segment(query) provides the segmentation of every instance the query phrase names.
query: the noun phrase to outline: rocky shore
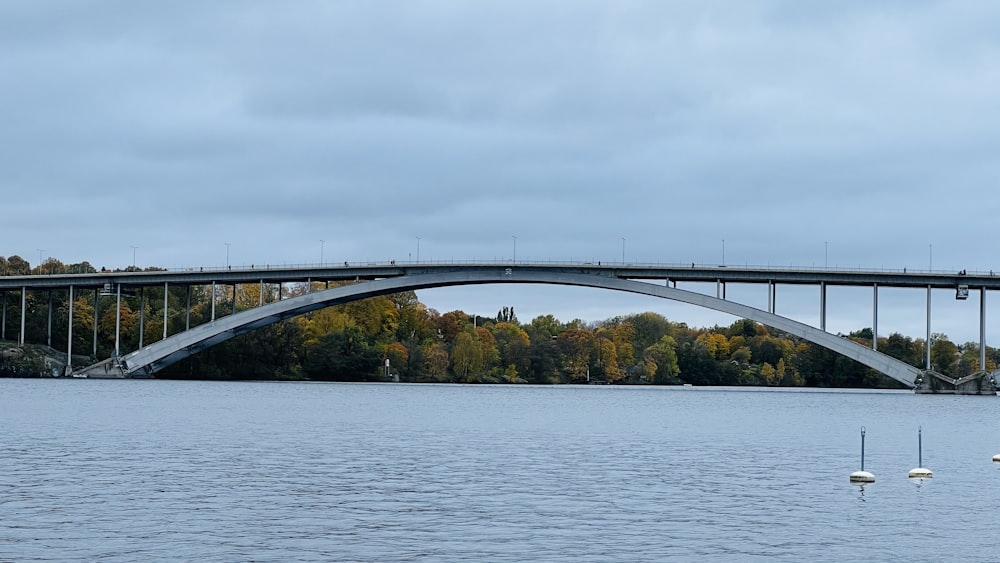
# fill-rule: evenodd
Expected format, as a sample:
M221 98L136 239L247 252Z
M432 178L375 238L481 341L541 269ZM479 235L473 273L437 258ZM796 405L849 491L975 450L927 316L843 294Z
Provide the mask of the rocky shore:
M67 370L66 353L44 345L30 344L19 346L14 341L0 341L0 377L55 377L68 376ZM86 366L95 362L87 355L73 355L73 367L77 368Z

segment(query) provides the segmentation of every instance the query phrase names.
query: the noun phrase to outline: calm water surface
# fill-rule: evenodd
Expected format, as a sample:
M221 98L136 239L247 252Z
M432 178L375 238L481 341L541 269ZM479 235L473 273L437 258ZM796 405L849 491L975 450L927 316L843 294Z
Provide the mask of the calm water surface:
M87 561L194 560L229 561L773 561L999 561L1000 464L990 461L1000 450L998 398L921 396L905 392L853 392L641 387L554 387L0 379L0 561ZM860 426L867 427L865 467L878 481L862 489L847 480L860 466ZM914 484L905 475L918 464L917 427L923 426L923 465L935 471L933 479Z

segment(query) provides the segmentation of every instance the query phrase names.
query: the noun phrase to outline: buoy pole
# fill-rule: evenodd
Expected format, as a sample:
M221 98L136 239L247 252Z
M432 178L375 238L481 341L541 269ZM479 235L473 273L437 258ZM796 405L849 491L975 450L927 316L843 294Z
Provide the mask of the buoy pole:
M861 429L861 471L864 471L865 447L865 435L866 431L864 426Z
M918 466L923 468L922 457L922 427L918 427Z
M932 477L932 471L923 467L922 458L922 427L918 426L918 467L911 470L908 475L911 478L918 478L920 479Z
M861 428L861 470L854 472L850 475L850 482L855 483L872 483L876 480L873 474L864 470L865 444L865 438L866 430L863 425Z

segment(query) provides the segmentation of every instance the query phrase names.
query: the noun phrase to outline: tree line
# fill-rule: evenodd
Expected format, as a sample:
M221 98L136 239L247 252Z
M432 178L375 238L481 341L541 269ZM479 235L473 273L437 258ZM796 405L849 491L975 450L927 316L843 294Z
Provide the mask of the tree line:
M293 379L354 381L393 380L415 382L508 383L556 384L560 383L736 385L885 388L900 387L898 382L844 356L788 334L745 319L723 326L694 328L652 312L616 317L589 324L577 319L565 323L548 314L521 323L512 307L504 307L490 317L458 310L441 313L420 303L414 292L403 292L332 306L258 329L203 351L163 370L156 377L211 379ZM169 288L165 314L163 287L148 287L122 298L121 319L116 319L115 296L97 296L97 359L112 355L117 321L123 354L163 338L165 319L168 336L210 321L214 303L215 318L328 286L323 282L285 285L280 291L277 285L199 286ZM26 343L44 343L49 340L48 311L52 310L51 345L65 352L68 329L68 291L29 291L26 297ZM978 371L979 351L977 343L954 344L943 334L931 335L931 368L953 378ZM93 355L94 294L74 295L73 312L73 353ZM21 257L0 258L0 275L97 272L88 262L66 265L51 257L34 268ZM894 333L878 339L878 350L912 365L925 367L925 341ZM20 328L20 300L4 297L8 337ZM843 337L870 347L872 329L865 327ZM999 350L987 347L988 368L993 370L1000 358Z

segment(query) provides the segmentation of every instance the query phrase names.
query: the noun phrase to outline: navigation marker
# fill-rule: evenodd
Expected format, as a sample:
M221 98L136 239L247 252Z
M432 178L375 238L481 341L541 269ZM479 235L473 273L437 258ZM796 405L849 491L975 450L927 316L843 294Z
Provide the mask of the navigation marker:
M854 472L850 475L850 483L872 483L876 480L873 474L864 470L864 454L865 428L863 425L861 431L861 470Z
M996 462L1000 462L1000 454L996 454L998 455L993 456L993 461Z
M909 478L931 478L933 474L931 470L924 468L922 462L922 428L918 426L918 467L911 470L908 474Z

